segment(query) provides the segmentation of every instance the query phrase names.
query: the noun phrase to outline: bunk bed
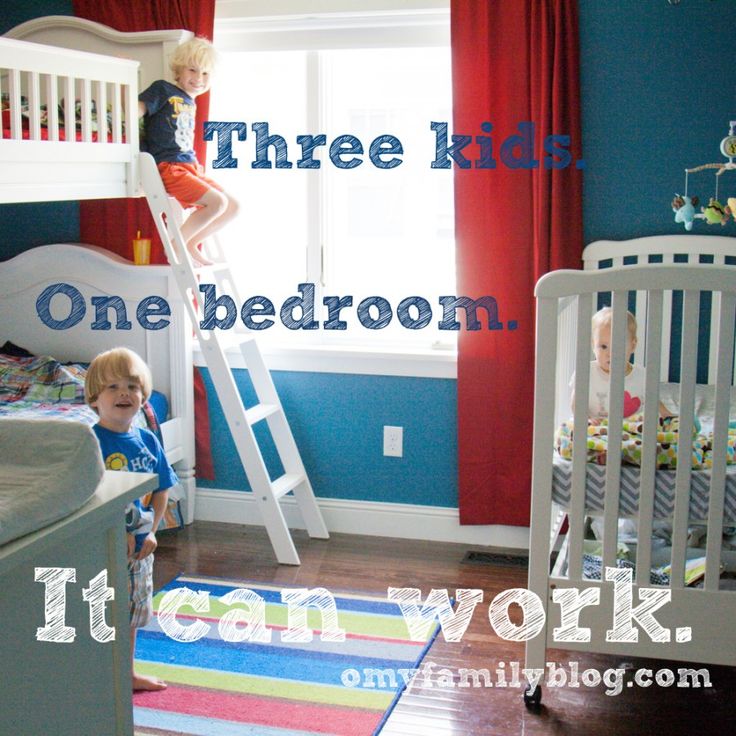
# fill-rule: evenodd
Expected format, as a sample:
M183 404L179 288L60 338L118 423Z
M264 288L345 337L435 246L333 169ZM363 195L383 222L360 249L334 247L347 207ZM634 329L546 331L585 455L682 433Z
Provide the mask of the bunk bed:
M168 77L168 58L173 48L193 34L183 30L123 34L89 21L63 16L51 16L24 23L0 39L0 98L2 102L2 135L0 139L0 204L135 196L139 194L137 91L155 79ZM77 506L59 504L59 514L43 515L0 545L0 582L12 595L3 596L3 659L11 676L5 705L0 711L0 731L132 734L127 637L118 636L112 646L90 639L88 604L82 600L82 585L69 585L67 620L77 628L77 640L65 645L34 640L36 629L44 624L43 586L34 580L34 568L61 566L77 570L77 582L88 586L91 577L106 568L116 593L109 621L123 632L127 626L126 597L125 551L122 511L128 501L153 489L151 475L106 472L89 488L79 489ZM169 412L159 418L165 450L181 481L184 521L194 519L194 424L192 374L192 334L182 296L166 266L136 266L100 248L78 244L52 244L31 248L0 264L0 343L73 372L101 351L120 344L137 351L152 369L154 387L165 397ZM68 486L49 476L45 505L54 506L53 493L66 494ZM11 519L12 483L5 483L0 505L3 514ZM32 419L60 436L72 431L58 428L59 420ZM18 466L4 442L3 476ZM141 304L154 295L167 308L140 312ZM42 441L33 456L33 471L45 468ZM98 313L95 299L115 303L110 312ZM69 677L79 686L73 703L67 698ZM6 432L24 420L0 418ZM109 327L97 328L109 316Z
M734 333L736 321L736 240L727 237L679 235L593 243L584 250L584 270L550 272L537 283L536 369L529 588L539 602L527 635L526 667L544 667L547 648L602 652L625 658L642 657L736 666L736 631L727 623L736 617L733 540L736 529L736 390L734 386ZM612 305L610 403L604 431L588 422L592 315L605 303ZM634 622L614 626L614 577L625 593L630 580L634 608L653 588L670 600L655 612L656 624L646 630ZM626 419L624 381L627 310L635 314L639 338L631 360L645 369L645 402ZM574 618L561 623L564 600L570 605L586 589L593 589ZM541 689L530 685L524 697L528 705L540 704ZM561 458L559 437L566 430L572 457ZM659 401L678 421L660 418ZM636 453L626 449L632 438L637 444ZM603 447L590 439L606 435Z

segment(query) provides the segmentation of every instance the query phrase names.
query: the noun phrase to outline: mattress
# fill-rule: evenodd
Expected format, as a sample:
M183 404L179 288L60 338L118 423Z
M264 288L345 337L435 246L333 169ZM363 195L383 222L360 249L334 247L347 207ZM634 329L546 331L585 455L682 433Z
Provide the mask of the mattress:
M64 420L38 420L6 419L0 422L0 545L44 527L76 511L91 498L104 473L98 442L90 426Z
M621 485L619 497L619 517L634 517L638 515L640 467L621 464ZM674 511L676 470L657 470L655 477L654 517L658 519L673 518ZM711 472L704 470L692 470L691 475L691 485L689 518L690 522L707 520ZM586 513L593 515L603 513L604 507L606 466L588 463L586 467L586 486L585 503ZM564 507L569 506L572 486L572 462L554 454L552 501ZM727 470L724 512L724 522L736 525L736 466L728 466Z

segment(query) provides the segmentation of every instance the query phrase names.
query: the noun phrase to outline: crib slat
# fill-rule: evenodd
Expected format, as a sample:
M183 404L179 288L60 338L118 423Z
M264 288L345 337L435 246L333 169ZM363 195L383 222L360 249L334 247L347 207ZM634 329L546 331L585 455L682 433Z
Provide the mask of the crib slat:
M588 418L591 340L592 294L583 294L578 297L576 314L577 324L577 331L575 367L575 388L573 425L575 429L573 436L573 453L572 486L569 508L568 555L568 574L571 579L580 579L582 574L583 535L585 520L586 472L587 458L587 422Z
M52 73L46 76L46 94L48 139L51 141L59 141L59 135L58 93L58 77Z
M21 74L19 70L15 69L10 69L8 78L9 84L10 118L11 139L22 139L21 95Z
M689 516L689 502L692 466L692 446L691 435L693 428L695 387L697 360L697 342L700 293L687 290L683 295L682 341L680 377L680 421L675 488L675 511L673 524L672 564L671 587L683 587Z
M648 318L647 305L647 291L637 291L635 297L635 315L637 319L638 328L642 336L646 334ZM642 339L637 342L634 353L634 364L641 366L646 365L647 361L647 341Z
M660 378L661 382L668 382L671 350L671 339L672 307L673 295L671 291L667 291L664 295L663 322L664 328L662 332L662 336L661 355L665 358L661 363ZM673 254L663 254L663 264L674 264L674 258Z
M88 79L81 79L81 137L84 142L92 142L92 108L91 81Z
M606 460L603 547L603 567L615 567L618 543L619 494L621 470L621 452L625 367L628 357L625 353L625 346L627 329L628 291L614 291L612 299L613 315L611 333L611 360L609 394L608 439L608 451Z
M30 72L28 76L29 125L29 138L32 140L41 140L40 110L40 80L38 72Z
M104 81L100 81L96 84L98 89L96 102L98 137L98 142L107 143L108 132L107 109L107 86Z
M706 569L704 585L706 590L719 590L721 541L723 533L723 527L727 449L731 378L733 369L734 337L734 326L736 307L736 293L719 293L717 320L717 331L711 333L711 342L717 342L717 360L715 384L715 412L713 432L713 466L711 472L709 495L708 530L706 545Z
M552 353L553 361L537 361L535 367L534 419L533 428L532 506L530 532L528 589L532 591L544 591L546 596L549 567L549 547L552 507L552 469L550 439L554 433L556 372L557 320L558 303L556 298L539 298L537 303L536 328L537 356ZM526 657L535 662L544 657L545 641L543 636L526 642Z
M636 566L637 585L650 586L651 550L651 540L653 521L656 463L656 446L659 410L659 370L661 355L661 345L663 293L660 289L648 292L645 338L647 361L646 365L644 415L639 493Z
M124 120L126 140L133 150L137 150L138 146L138 102L134 88L130 85L124 85L123 89L124 99ZM137 168L137 157L134 156L131 160L127 179L128 193L130 197L136 196L139 192Z
M114 143L122 143L122 111L121 107L122 103L122 95L120 83L115 83L112 87L112 138Z
M65 140L71 143L76 142L76 125L75 102L75 77L66 77L64 80L64 118Z

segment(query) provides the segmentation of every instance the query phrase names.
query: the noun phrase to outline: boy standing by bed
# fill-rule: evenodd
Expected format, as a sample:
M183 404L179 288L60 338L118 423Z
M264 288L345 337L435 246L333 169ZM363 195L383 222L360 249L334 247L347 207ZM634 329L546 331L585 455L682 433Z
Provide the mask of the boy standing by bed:
M99 441L106 469L133 472L158 473L160 486L153 494L150 506L145 507L139 498L126 508L126 526L128 549L128 578L131 633L131 663L133 690L161 690L167 686L161 679L136 674L133 666L137 629L147 624L152 617L153 553L157 545L155 534L166 508L169 489L178 482L176 475L166 459L163 449L156 436L148 430L134 426L134 420L144 401L149 398L152 390L152 378L149 368L137 354L125 348L117 348L99 354L90 364L85 381L85 399L98 415L100 420L93 428Z
M154 157L166 191L185 208L196 208L181 227L182 236L195 265L210 265L211 261L204 257L197 247L203 240L218 231L238 213L238 203L215 182L206 176L194 153L194 128L196 112L196 97L208 91L215 60L215 48L205 39L196 37L178 46L170 60L170 66L176 81L176 85L161 79L155 82L139 95L139 116L143 116L144 128L142 148Z

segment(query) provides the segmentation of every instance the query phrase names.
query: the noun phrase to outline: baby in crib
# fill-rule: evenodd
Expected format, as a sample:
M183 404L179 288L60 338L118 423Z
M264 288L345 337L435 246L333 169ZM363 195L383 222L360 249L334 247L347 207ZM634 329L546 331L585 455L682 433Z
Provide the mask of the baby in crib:
M152 496L150 506L145 506L140 498L126 507L126 526L128 550L128 579L130 622L132 682L134 690L162 690L167 684L157 678L136 674L133 665L137 629L147 624L152 617L153 553L157 546L156 531L166 509L169 489L179 481L169 463L157 438L151 431L134 426L135 417L152 392L152 378L149 368L137 354L125 348L117 348L99 354L91 363L85 379L85 399L100 417L93 428L100 444L104 464L107 469L158 474L159 486Z
M170 59L170 66L177 84L161 80L156 81L139 95L139 116L143 117L144 128L141 147L154 157L166 191L185 208L195 208L181 227L181 233L194 265L211 265L211 261L201 253L199 246L203 240L215 233L235 217L239 207L238 202L217 183L206 176L194 152L194 133L196 110L195 98L208 91L215 60L215 49L206 39L197 37L178 46Z
M609 415L609 403L611 356L611 332L613 312L610 307L604 307L592 316L592 347L595 358L590 365L588 414L590 424L597 425ZM645 371L643 367L630 364L629 359L637 345L637 326L636 319L632 313L627 311L626 361L625 365L623 419L642 412L644 403L645 383ZM664 418L672 414L660 401L659 414ZM572 390L571 403L574 412L574 393L575 377L573 373L570 385Z

